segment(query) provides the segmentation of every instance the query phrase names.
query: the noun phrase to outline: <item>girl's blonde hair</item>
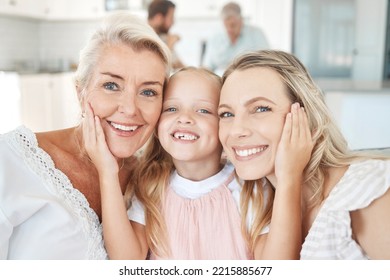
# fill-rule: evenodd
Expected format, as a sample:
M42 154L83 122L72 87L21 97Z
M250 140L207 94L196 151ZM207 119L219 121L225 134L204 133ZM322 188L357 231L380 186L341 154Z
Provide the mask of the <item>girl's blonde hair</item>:
M143 203L145 211L145 216L147 240L150 249L155 255L162 256L170 256L170 248L167 235L166 225L162 213L162 204L165 198L165 193L172 173L175 169L171 156L163 149L161 145L155 129L155 132L148 143L139 159L139 163L137 167L134 192L138 199ZM171 76L170 80L177 78L181 72L192 72L203 76L208 79L217 86L219 95L221 86L221 78L212 72L202 68L189 67L185 67Z
M271 69L278 73L288 89L288 96L291 103L298 102L304 107L308 118L310 128L315 145L309 162L305 169L304 180L304 186L311 189L311 196L309 200L309 206L314 206L324 199L323 186L328 168L333 167L340 167L348 165L357 160L369 157L383 158L380 156L371 155L361 152L356 152L349 150L347 143L331 116L331 114L325 103L324 96L320 89L313 80L303 64L293 55L282 51L272 50L263 50L243 54L235 59L222 76L223 84L229 76L235 71L241 71L252 68L259 67L263 67ZM267 196L271 199L265 209L263 205L264 200L260 190L256 195L253 190L255 183L262 187L262 180L255 181L245 181L241 197L242 224L244 226L249 203L252 199L253 203L253 209L264 209L263 211L256 211L253 225L248 234L249 241L252 249L261 230L264 225L268 224L271 219L274 193L273 187L269 188L271 195ZM269 181L267 185L271 185Z

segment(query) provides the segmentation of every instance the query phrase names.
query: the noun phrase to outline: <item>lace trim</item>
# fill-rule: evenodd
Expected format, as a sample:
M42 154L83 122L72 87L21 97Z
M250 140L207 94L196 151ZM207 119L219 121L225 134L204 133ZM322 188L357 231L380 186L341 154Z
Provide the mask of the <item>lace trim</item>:
M88 250L87 255L88 259L107 259L107 254L105 250L102 234L102 227L95 212L91 209L87 200L83 194L79 190L75 189L68 178L63 172L56 168L52 159L43 149L39 148L37 140L35 135L32 131L25 127L21 126L13 132L7 140L12 147L18 152L21 153L24 160L36 174L40 176L47 183L46 185L53 194L59 197L66 203L68 207L78 219L88 241Z

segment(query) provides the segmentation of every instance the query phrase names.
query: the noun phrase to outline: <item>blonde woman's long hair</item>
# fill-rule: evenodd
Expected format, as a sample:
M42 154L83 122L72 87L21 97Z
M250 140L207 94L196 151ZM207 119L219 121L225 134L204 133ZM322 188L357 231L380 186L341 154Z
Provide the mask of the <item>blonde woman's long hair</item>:
M311 189L311 195L309 199L309 206L317 205L324 198L323 187L328 168L346 166L357 160L369 157L374 157L383 158L380 156L371 155L361 152L355 152L350 150L346 141L331 116L331 114L325 103L324 96L321 90L315 83L303 64L293 55L282 51L272 50L264 50L246 53L240 56L235 59L222 76L223 84L232 72L258 67L263 67L271 69L278 73L287 87L289 92L288 93L291 103L298 102L304 107L308 118L310 128L315 144L310 161L305 169L304 180L304 186ZM264 209L262 213L255 213L254 223L248 234L252 249L263 226L269 223L272 213L274 192L272 188L269 189L269 202L265 209L263 205L263 197L260 193L254 194L253 188L256 182L260 187L262 184L261 179L256 181L245 181L241 197L241 208L243 225L246 218L249 203L252 199L255 207L251 209ZM269 181L267 185L272 185Z
M170 177L175 168L171 156L162 148L155 129L155 131L139 158L139 162L135 173L136 177L134 183L135 185L134 192L137 197L144 206L145 212L146 232L148 245L151 251L156 255L166 257L170 256L170 246L168 241L167 230L162 210L162 203L164 202L166 189L169 183ZM186 71L190 71L201 75L216 85L220 90L222 82L220 77L206 69L193 67L186 67L181 69L171 76L170 80L174 79L178 74Z

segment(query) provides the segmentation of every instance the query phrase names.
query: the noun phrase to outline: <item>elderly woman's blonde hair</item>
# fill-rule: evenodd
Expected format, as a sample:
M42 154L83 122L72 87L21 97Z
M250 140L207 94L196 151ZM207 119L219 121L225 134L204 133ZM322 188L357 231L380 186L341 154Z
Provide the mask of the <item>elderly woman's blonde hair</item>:
M104 19L101 25L92 36L85 47L80 51L79 63L75 78L77 88L79 92L83 92L88 85L95 67L99 59L102 50L107 46L112 45L125 44L137 50L148 50L154 52L159 56L166 67L166 79L168 79L171 68L171 53L169 49L165 44L148 24L147 22L128 12L124 11L120 11L111 14Z

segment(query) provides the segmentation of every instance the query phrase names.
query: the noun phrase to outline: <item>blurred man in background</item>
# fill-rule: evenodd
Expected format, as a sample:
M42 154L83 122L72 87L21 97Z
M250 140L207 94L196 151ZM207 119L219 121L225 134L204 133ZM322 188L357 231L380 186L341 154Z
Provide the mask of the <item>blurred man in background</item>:
M174 19L175 5L173 2L166 0L155 0L150 3L148 10L148 23L168 46L172 52L173 62L173 68L178 69L184 67L184 65L177 55L174 49L175 44L180 40L179 36L175 34L170 34L169 31L174 23Z
M222 8L221 15L224 24L225 30L224 32L215 34L207 41L203 65L204 67L208 68L218 74L221 75L233 58L242 53L247 51L264 49L268 49L269 45L263 31L257 27L246 25L241 14L241 8L237 3L229 2Z

